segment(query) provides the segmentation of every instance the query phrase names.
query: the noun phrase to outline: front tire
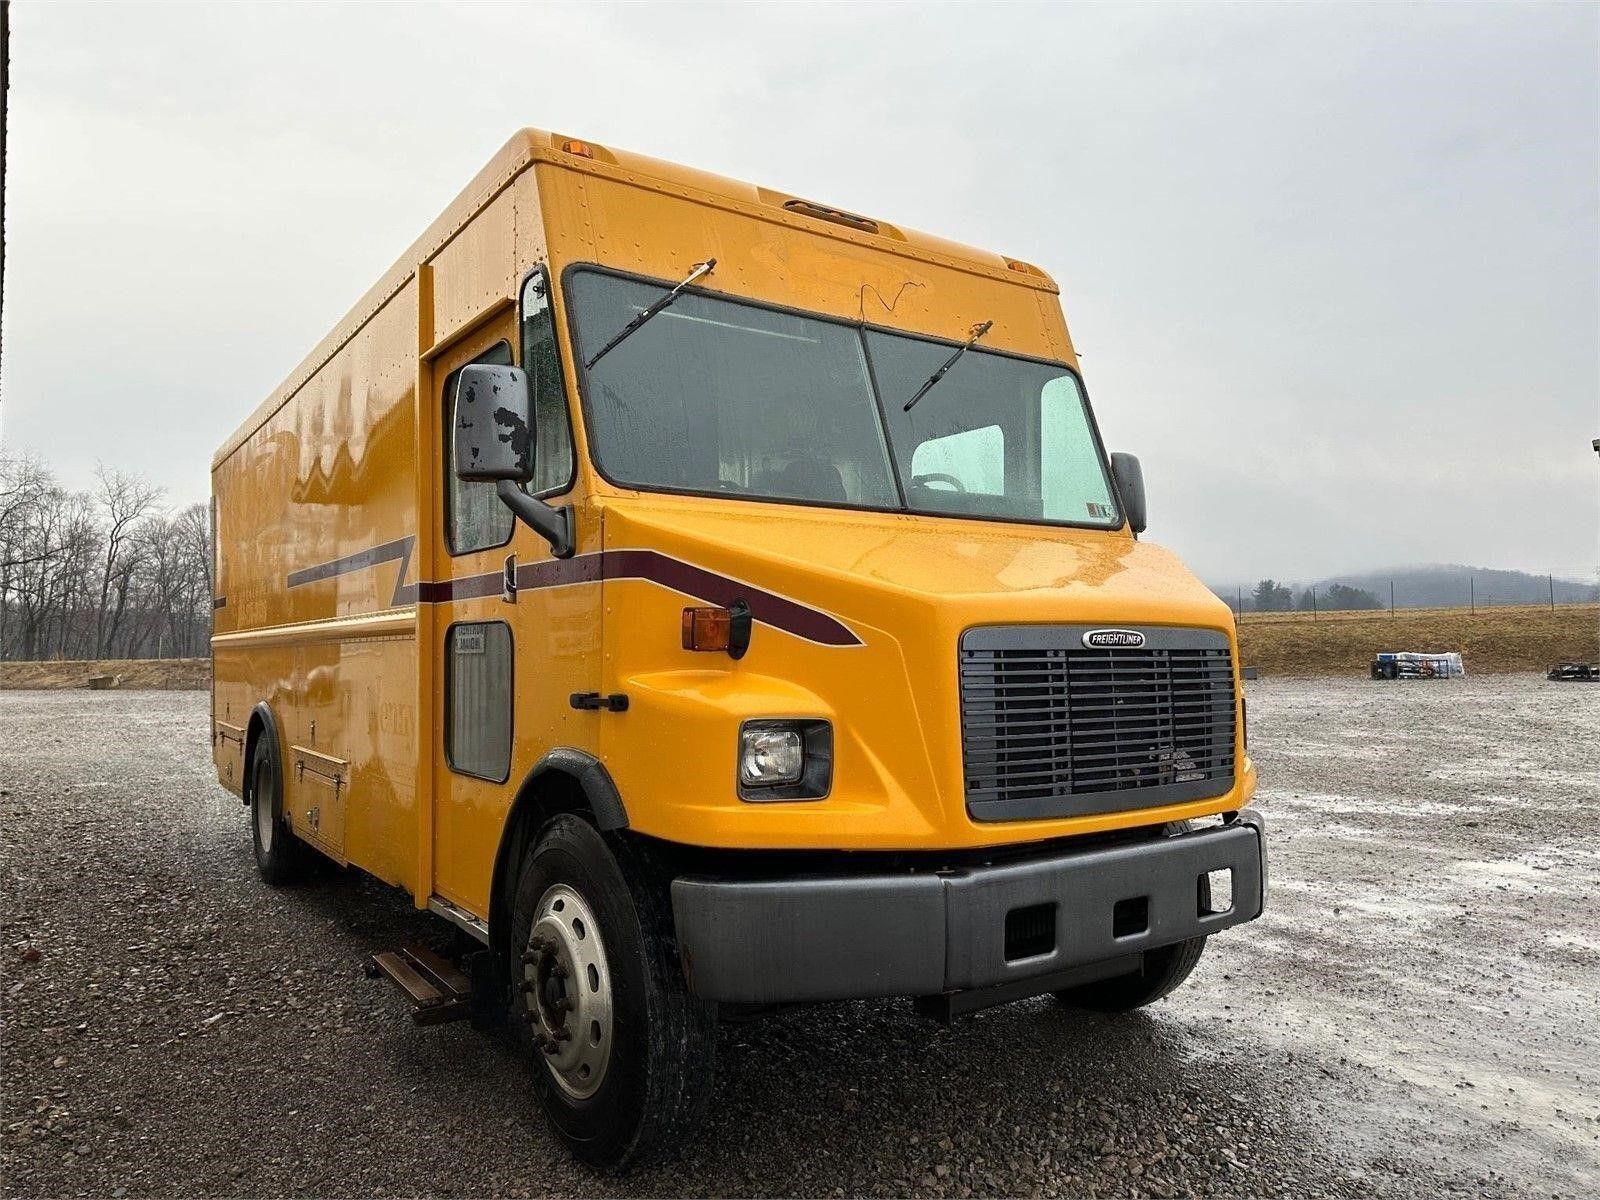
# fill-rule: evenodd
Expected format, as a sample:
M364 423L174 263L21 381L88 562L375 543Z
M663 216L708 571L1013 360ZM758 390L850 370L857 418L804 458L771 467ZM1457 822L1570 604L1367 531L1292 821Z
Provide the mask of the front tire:
M1108 1013L1128 1012L1145 1006L1170 994L1185 981L1199 962L1207 938L1200 937L1144 952L1142 968L1137 972L1053 993L1058 1000L1069 1007Z
M605 1171L618 1171L661 1156L681 1145L699 1120L711 1087L715 1039L713 1006L688 994L673 942L667 879L645 847L622 836L609 842L585 820L565 813L550 820L524 857L512 909L510 975L513 1007L531 1058L536 1091L554 1130L577 1158Z
M258 869L265 882L276 887L292 883L301 876L302 868L299 844L283 816L281 765L276 745L269 732L264 731L258 739L253 750L249 777L254 850Z

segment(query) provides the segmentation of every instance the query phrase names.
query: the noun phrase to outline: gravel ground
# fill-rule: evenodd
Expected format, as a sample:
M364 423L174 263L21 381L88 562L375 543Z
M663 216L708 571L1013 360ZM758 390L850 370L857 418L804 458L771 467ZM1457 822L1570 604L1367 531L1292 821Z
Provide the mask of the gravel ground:
M718 1093L704 1137L673 1166L607 1181L570 1162L540 1123L524 1066L505 1038L458 1025L417 1029L391 985L362 977L363 957L409 940L447 938L442 926L375 882L336 871L294 891L270 892L255 877L246 813L210 777L204 693L0 693L0 993L4 1013L0 1185L6 1196L873 1194L1576 1195L1600 1190L1600 855L1589 824L1600 797L1600 688L1505 675L1429 684L1266 680L1251 685L1251 722L1273 834L1271 909L1260 921L1218 937L1187 987L1139 1015L1082 1017L1037 1000L970 1017L948 1031L891 1002L828 1006L721 1030Z

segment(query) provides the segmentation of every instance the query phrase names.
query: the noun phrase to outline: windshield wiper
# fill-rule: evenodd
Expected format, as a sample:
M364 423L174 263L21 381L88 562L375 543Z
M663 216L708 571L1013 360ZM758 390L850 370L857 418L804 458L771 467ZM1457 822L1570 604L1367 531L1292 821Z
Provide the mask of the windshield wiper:
M969 350L992 328L993 320L989 320L973 327L968 341L957 349L927 380L910 399L904 403L902 411L908 412L930 391L937 385L959 359Z
M663 297L642 311L625 326L585 363L585 369L592 369L596 363L654 317L677 301L684 289L712 271L716 265L716 258L710 258L703 262L696 264L688 276Z

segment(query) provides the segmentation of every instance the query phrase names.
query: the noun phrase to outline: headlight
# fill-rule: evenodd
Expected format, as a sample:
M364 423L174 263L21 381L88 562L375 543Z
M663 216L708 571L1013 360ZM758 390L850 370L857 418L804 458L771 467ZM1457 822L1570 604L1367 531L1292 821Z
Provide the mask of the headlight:
M742 799L754 801L821 798L827 794L831 785L832 757L832 733L830 723L820 720L771 720L746 721L740 728L738 763L738 791Z
M764 786L795 783L801 779L804 762L804 747L801 733L794 728L747 727L742 730L740 764L740 781L749 786Z

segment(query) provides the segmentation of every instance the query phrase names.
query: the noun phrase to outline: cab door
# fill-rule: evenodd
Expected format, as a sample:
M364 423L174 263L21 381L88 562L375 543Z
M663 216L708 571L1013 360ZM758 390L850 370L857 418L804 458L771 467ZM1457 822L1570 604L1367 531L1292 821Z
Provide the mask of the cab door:
M435 360L439 501L435 522L437 579L422 598L435 606L431 649L436 670L435 753L433 893L486 920L493 866L506 816L524 778L554 745L582 746L588 727L569 706L572 693L593 690L599 669L599 586L583 583L583 529L596 527L579 509L580 548L575 560L554 560L547 541L514 518L496 493L495 483L461 481L453 474L455 389L460 368L470 363L516 364L528 372L533 397L536 437L531 492L557 505L575 501L570 409L557 350L548 277L537 269L523 281L517 306Z
M510 774L511 740L516 723L514 682L516 638L498 580L507 555L532 548L521 546L513 516L497 498L494 484L456 480L452 470L455 390L461 367L470 363L513 364L514 315L507 313L434 362L440 454L439 507L435 520L437 577L418 599L434 602L433 647L438 712L430 727L436 737L433 831L434 893L468 909L475 888L472 863L486 854L492 862L493 848L483 850L489 816L498 805Z

